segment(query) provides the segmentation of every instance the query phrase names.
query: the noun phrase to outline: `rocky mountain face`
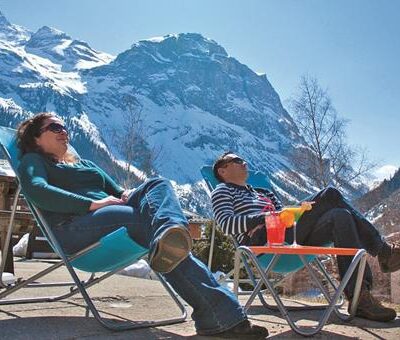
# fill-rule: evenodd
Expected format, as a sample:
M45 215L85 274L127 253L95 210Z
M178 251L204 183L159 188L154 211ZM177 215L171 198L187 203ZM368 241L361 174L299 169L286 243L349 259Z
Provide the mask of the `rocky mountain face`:
M395 232L400 232L400 169L398 169L391 179L385 180L375 188L359 198L355 200L355 204L381 231L383 235L388 235Z
M384 199L377 204L369 210L366 214L367 218L370 220L379 228L383 235L388 235L393 233L400 232L400 188L388 197Z
M34 33L12 24L0 13L0 124L14 127L23 119L39 111L53 111L63 117L71 130L72 143L82 156L91 158L113 172L119 172L127 161L137 175L143 170L170 178L175 182L185 207L196 209L200 213L208 212L208 199L204 191L199 170L203 165L212 163L216 156L227 150L237 152L248 160L250 168L259 170L269 175L276 190L288 201L294 201L316 190L305 175L294 171L288 155L303 142L296 125L281 103L279 96L265 75L259 75L227 53L224 48L214 41L194 33L172 35L135 42L130 49L114 57L91 48L87 43L73 39L63 32L44 26ZM128 155L126 145L135 145Z
M373 189L368 192L364 195L355 200L356 205L360 208L361 211L366 212L374 206L383 200L388 198L400 188L400 170L399 168L389 180L386 179Z

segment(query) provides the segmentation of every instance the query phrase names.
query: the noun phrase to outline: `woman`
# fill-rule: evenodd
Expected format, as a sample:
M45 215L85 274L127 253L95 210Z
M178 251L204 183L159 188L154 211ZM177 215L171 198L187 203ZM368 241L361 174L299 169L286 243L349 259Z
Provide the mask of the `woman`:
M116 184L104 171L91 161L76 158L68 149L69 136L63 121L56 115L49 113L41 113L22 123L18 130L18 143L21 153L21 163L19 169L22 188L27 198L42 210L54 233L66 253L71 254L95 242L101 237L123 226L127 227L129 235L139 244L150 249L149 261L152 268L162 273L178 294L194 308L192 316L198 334L228 337L264 337L269 334L266 328L252 325L233 294L219 285L204 264L190 254L191 239L187 229L187 222L169 181L161 178L150 179L136 189L125 190Z

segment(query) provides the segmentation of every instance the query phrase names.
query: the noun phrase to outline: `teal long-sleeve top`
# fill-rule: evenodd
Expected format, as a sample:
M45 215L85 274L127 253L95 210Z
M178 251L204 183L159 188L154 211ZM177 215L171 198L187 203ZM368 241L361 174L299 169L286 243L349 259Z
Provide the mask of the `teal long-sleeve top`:
M41 155L37 153L27 153L22 157L20 165L18 169L23 193L33 204L42 210L48 223L52 226L54 226L70 220L76 216L88 214L91 203L95 200L102 199L110 195L120 198L124 189L117 185L115 181L99 167L94 163L88 160L82 159L73 164L55 163Z

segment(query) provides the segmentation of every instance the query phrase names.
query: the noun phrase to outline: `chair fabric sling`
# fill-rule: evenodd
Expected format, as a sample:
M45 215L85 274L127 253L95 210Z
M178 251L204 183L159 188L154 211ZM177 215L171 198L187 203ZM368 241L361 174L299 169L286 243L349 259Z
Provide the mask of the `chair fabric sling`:
M319 332L323 327L333 311L342 321L348 321L353 318L357 307L359 294L366 261L366 251L362 249L347 249L327 247L290 247L286 245L278 247L262 247L240 246L234 237L232 238L236 248L234 266L234 293L238 295L239 273L241 262L255 287L245 305L246 311L252 304L257 295L265 308L272 309L278 309L294 331L303 336L310 336ZM291 274L305 267L311 278L318 286L328 303L327 305L309 306L292 308L285 305L275 290L275 285L269 278L269 273ZM319 259L317 255L341 255L354 256L350 266L340 285L336 285ZM300 327L288 311L302 309L321 309L321 315L317 325L308 327ZM354 294L350 311L350 315L346 315L339 311L339 307L343 304L343 291L351 277L357 270L357 279ZM261 173L249 171L248 183L254 187L273 191L271 183L267 177ZM200 171L210 191L218 185L219 181L215 178L211 166L203 166ZM315 264L319 271L334 290L333 294L329 293L322 283L311 263ZM276 307L270 304L264 299L262 288L263 284L276 303ZM213 229L210 249L212 253L215 234ZM256 280L253 267L261 279ZM209 266L211 265L212 255L209 255Z
M117 230L103 237L96 243L70 256L66 256L39 209L31 202L27 201L28 205L40 228L52 247L62 260L57 263L25 280L20 280L13 285L6 285L1 282L0 291L0 305L33 302L53 302L67 298L77 293L81 293L90 311L99 323L106 328L113 330L124 330L172 324L185 321L187 314L186 309L175 293L162 276L157 274L160 281L182 313L177 317L159 320L137 321L128 320L117 322L102 317L85 289L109 277L123 268L133 263L148 254L148 249L142 247L129 237L126 229L123 225ZM73 280L73 287L64 295L45 297L33 297L22 299L3 299L7 296L35 282L35 287L41 287L35 281L63 265L66 266ZM18 182L18 149L16 143L16 130L0 126L0 144L2 151L16 175ZM16 207L16 200L21 189L19 185L12 211L5 244L8 244L12 233L12 228ZM92 274L88 280L82 282L73 268L79 269ZM1 274L4 268L6 252L2 251L2 259ZM96 272L103 272L102 276L96 277ZM43 287L51 285L47 283ZM72 148L72 152L76 151Z

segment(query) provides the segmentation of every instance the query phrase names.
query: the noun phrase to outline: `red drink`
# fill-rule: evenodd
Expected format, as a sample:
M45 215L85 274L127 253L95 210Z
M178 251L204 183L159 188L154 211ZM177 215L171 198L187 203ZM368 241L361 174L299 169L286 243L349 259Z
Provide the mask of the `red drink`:
M284 223L282 223L280 218L278 214L272 213L269 215L265 216L265 222L267 230L267 237L268 245L281 245L284 243L285 237L285 231L286 227L285 227Z

